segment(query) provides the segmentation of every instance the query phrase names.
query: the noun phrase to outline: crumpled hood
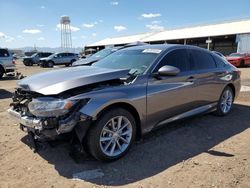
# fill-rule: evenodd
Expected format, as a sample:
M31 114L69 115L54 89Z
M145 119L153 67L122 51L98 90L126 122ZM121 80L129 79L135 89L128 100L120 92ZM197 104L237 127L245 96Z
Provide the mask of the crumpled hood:
M25 78L18 82L18 87L27 90L39 93L45 95L55 95L68 90L78 87L90 84L101 82L110 80L117 79L124 77L128 74L129 70L120 70L101 68L96 67L92 66L79 66L81 67L64 68L37 74Z

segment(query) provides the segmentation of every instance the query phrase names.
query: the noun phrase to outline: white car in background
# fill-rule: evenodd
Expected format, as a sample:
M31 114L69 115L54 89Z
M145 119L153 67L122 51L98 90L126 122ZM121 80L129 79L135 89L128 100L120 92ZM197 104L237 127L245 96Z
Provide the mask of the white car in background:
M10 73L14 73L16 68L15 66L15 62L12 55L11 54L8 49L2 48L0 48L0 80L4 75L5 74Z

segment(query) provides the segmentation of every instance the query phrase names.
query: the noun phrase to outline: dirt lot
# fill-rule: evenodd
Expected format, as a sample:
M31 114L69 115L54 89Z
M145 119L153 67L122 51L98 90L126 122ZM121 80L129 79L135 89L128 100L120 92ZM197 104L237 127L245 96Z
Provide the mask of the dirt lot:
M148 135L136 143L127 156L120 160L112 163L104 164L96 161L91 158L87 158L79 156L75 158L70 157L69 152L69 144L62 142L58 142L51 145L48 144L37 153L33 153L30 149L27 140L26 134L20 131L17 124L9 117L6 111L11 100L11 93L14 89L16 83L16 79L6 78L0 82L0 187L93 187L104 187L108 186L121 187L234 187L250 187L250 92L246 91L241 93L231 114L226 117L216 117L212 115L205 115L169 125ZM26 75L30 75L42 71L47 71L50 69L43 69L36 66L30 67L24 67L19 61L18 66L18 71ZM242 84L250 86L250 67L242 69ZM76 175L81 176L81 180L72 178Z

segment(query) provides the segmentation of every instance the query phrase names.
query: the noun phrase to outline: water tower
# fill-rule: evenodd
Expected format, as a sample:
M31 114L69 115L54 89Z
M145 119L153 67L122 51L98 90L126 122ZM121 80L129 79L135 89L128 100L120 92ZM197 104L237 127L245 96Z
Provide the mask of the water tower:
M61 16L60 25L61 23L61 46L62 50L66 50L68 51L71 47L72 49L72 39L71 35L70 20L69 16Z

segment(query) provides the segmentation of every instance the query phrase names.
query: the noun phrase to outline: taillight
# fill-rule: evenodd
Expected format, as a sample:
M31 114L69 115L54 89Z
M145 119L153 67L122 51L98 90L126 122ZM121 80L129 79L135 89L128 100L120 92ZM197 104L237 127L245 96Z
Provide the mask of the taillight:
M16 64L17 63L13 60L12 59L12 64Z

